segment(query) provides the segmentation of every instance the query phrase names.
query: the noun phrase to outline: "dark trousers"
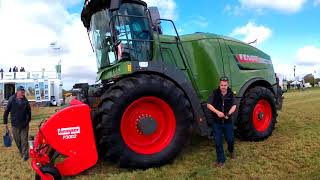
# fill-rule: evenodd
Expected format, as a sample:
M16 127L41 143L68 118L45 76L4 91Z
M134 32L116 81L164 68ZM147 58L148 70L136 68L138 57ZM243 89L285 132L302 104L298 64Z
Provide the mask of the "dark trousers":
M234 126L232 122L225 123L221 123L213 122L213 129L215 140L216 151L217 157L217 162L220 163L224 163L225 161L225 157L223 145L224 144L224 140L223 136L224 136L227 142L228 147L228 151L231 153L233 153L234 149Z
M28 138L29 124L27 127L23 128L17 128L12 126L12 132L14 140L19 150L21 158L22 157L28 157L29 153L28 152Z

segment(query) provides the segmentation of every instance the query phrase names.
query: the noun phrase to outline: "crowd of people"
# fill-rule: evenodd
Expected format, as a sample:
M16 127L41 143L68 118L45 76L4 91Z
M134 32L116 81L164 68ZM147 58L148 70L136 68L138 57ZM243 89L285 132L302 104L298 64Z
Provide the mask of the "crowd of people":
M8 72L25 72L25 68L23 67L19 68L21 69L19 71L17 66L15 66L12 68L10 67ZM4 78L3 77L3 75L4 71L3 68L0 68L0 79Z
M23 67L20 68L20 71L17 66L14 66L12 69L10 66L9 71L10 72L25 72L25 68ZM0 73L3 73L4 72L3 68L0 68Z

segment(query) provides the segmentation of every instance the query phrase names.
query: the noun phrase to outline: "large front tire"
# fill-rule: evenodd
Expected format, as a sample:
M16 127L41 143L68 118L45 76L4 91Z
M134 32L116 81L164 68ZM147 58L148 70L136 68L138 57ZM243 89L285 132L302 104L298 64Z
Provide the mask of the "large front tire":
M143 168L156 167L167 163L173 159L179 153L187 139L190 125L193 118L190 105L183 92L172 82L156 75L137 75L137 76L125 78L117 82L108 89L104 94L98 110L97 140L100 152L100 156L106 157L119 163L121 167Z
M272 133L275 127L277 115L275 96L269 89L262 87L257 86L251 89L246 93L241 102L237 126L237 134L240 138L244 140L257 141L263 140L269 137Z

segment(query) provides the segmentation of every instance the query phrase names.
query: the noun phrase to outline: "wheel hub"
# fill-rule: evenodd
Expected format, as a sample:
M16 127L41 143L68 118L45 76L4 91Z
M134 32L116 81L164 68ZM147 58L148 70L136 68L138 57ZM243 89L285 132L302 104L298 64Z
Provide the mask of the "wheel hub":
M154 133L156 131L157 127L157 121L154 119L149 115L142 115L144 116L140 116L138 120L137 118L137 123L136 125L137 129L141 134L146 135L150 135Z
M262 120L264 116L264 112L260 112L258 115L258 119L261 120Z

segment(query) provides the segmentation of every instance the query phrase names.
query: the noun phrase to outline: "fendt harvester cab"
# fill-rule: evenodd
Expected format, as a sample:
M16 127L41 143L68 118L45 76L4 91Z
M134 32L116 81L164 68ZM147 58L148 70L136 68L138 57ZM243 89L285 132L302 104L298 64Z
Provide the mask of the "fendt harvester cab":
M96 85L76 84L73 89L78 100L74 100L74 105L60 111L59 118L55 118L55 123L50 119L42 125L35 141L35 146L44 139L56 153L68 157L67 153L77 156L67 144L62 150L53 147L46 137L47 132L52 125L64 133L76 132L82 143L85 139L81 130L85 124L90 125L92 132L86 129L91 137L90 133L94 133L94 140L87 138L86 148L96 147L100 159L108 159L118 163L121 167L142 168L157 167L170 162L177 156L190 136L190 132L196 131L202 136L211 137L212 114L207 108L207 101L213 90L218 87L220 77L227 76L231 87L236 97L237 111L232 115L235 125L235 131L238 137L244 140L257 141L267 139L271 134L275 127L277 115L277 109L281 109L282 99L281 90L277 82L270 56L250 45L231 38L210 33L197 33L179 36L173 20L161 19L157 7L148 7L145 2L138 0L86 0L81 15L81 19L88 32L92 47L96 55L98 69ZM78 140L72 136L67 136L64 140L59 134L48 139L60 138L55 141L73 142ZM82 114L72 117L72 111L77 108L82 109L85 115L80 120ZM96 159L95 154L93 157L87 156L91 163L84 164L87 169ZM164 34L164 28L169 28L175 35ZM55 157L47 156L44 162L52 162ZM38 172L43 172L44 163L39 163ZM34 156L39 158L37 147L33 147ZM68 115L69 121L62 117L62 112ZM61 161L59 167L52 165L62 172ZM91 120L88 116L89 106L91 110ZM70 171L64 171L63 175L70 175ZM69 123L66 129L64 120ZM81 163L77 163L79 167L84 168ZM77 158L84 161L84 156ZM165 22L171 26L164 26Z

